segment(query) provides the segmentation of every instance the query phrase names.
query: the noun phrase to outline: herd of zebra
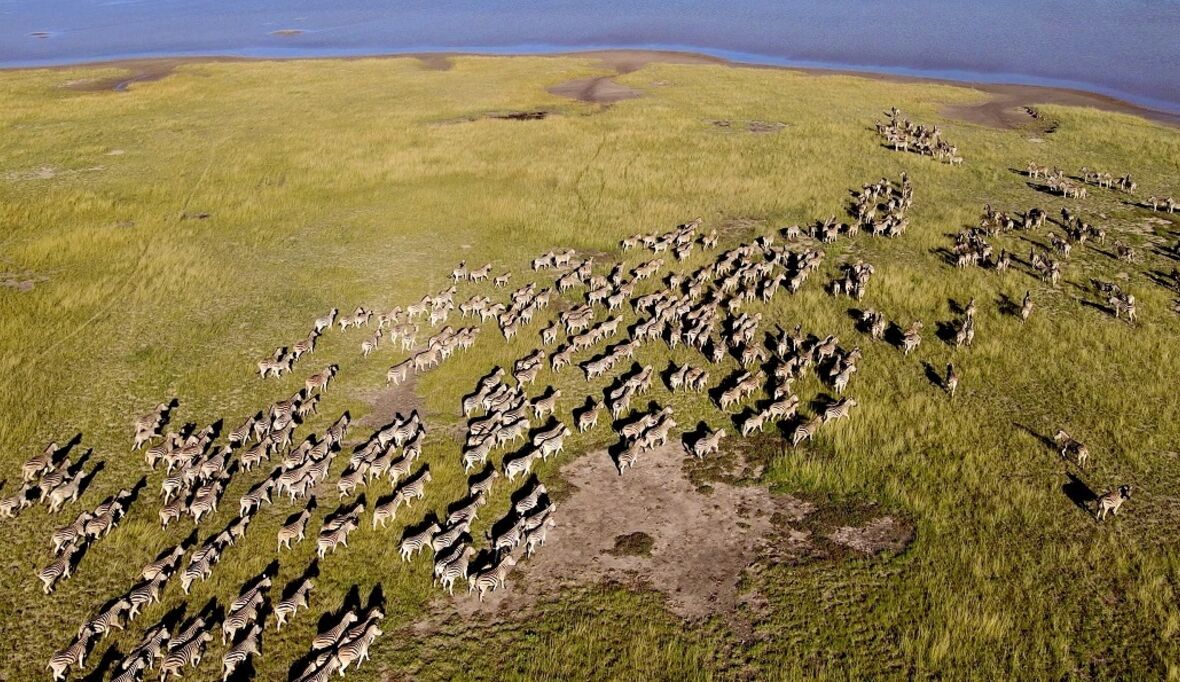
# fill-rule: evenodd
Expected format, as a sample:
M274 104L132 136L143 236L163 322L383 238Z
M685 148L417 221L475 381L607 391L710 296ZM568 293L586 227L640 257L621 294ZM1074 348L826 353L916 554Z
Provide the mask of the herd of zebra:
M925 156L927 155L950 165L961 165L964 159L959 153L958 147L944 140L937 125L928 127L924 125L915 123L903 116L901 111L893 106L887 114L887 122L876 121L875 128L878 134L896 151L911 151Z
M706 258L695 270L668 264L665 252L679 263L719 247L719 235L693 220L665 233L632 235L619 242L622 252L651 251L650 259L597 272L593 260L572 250L552 251L531 260L536 280L509 292L501 303L481 291L456 306L460 284L508 289L513 275L460 264L451 272L451 287L380 314L361 305L343 316L337 308L314 320L308 335L256 363L262 380L286 376L329 330L374 330L359 343L362 359L395 344L408 356L386 371L386 384L397 385L474 346L489 320L510 343L559 299L564 299L549 323L536 331L541 344L512 363L511 371L498 367L479 378L458 407L466 424L459 463L469 476L464 496L451 502L443 519L428 510L404 527L398 552L405 563L429 550L435 583L451 595L457 582L479 597L504 587L514 567L544 546L559 506L532 469L564 450L567 437L594 431L605 406L618 442L608 449L620 475L641 465L644 453L667 445L678 425L673 408L652 402L645 408L631 408L660 375L669 390L705 394L745 438L776 424L796 447L815 438L820 428L850 417L859 401L845 396L862 354L859 346L845 347L835 335L804 334L801 324L764 326L764 316L745 307L797 292L826 259L821 245L860 233L894 238L905 233L914 186L904 173L898 182L883 178L854 190L848 225L829 217L806 229L795 225L757 238ZM310 605L314 571L360 527L380 533L399 513L425 500L433 475L422 457L428 430L418 411L396 416L355 445L333 479L334 462L347 443L352 417L346 410L322 432L295 438L302 423L316 416L340 365L332 364L308 376L300 390L255 412L226 434L220 422L169 429L178 401L163 403L133 421L132 449L144 451L146 476L52 533L53 561L37 574L47 595L76 568L88 546L109 534L127 514L148 477L163 465L158 517L162 528L188 517L196 528L214 515L230 483L274 461L274 469L240 496L238 515L198 544L196 531L142 567L129 591L105 603L47 666L56 681L83 665L90 649L108 633L125 628L160 597L175 575L186 596L247 533L252 518L278 494L297 507L276 534L276 554L305 541L320 498L334 489L341 505L321 520L313 564L271 600L272 574L265 572L244 584L228 608L206 609L183 623L161 621L146 629L138 644L114 664L114 680L131 682L159 663L161 679L198 665L220 624L225 680L252 656L259 656L268 617L278 630ZM363 662L380 631L381 607L340 610L292 675L297 680L325 680ZM86 480L81 462L71 464L67 447L53 443L23 465L24 488L0 502L0 517L12 516L41 500L55 513L77 500ZM1038 209L1011 216L988 206L977 227L960 233L955 249L956 264L1007 268L1011 255L994 253L988 241L1006 230L1040 228L1048 217ZM856 328L870 339L888 339L908 356L922 343L922 321L903 327L872 309L859 311ZM894 111L884 132L953 164L962 157L933 130L914 125ZM862 301L876 268L859 259L845 264L826 289ZM471 531L501 477L514 486L509 509L477 540ZM703 427L681 435L686 454L701 459L717 453L728 431ZM693 349L701 358L661 368L635 360L642 346ZM576 368L586 382L606 380L602 392L570 405L557 377ZM1066 238L1052 243L1063 258L1071 245L1106 233L1063 211ZM837 396L816 399L810 416L792 386L810 373ZM975 330L974 300L952 326L956 345L971 345ZM1099 498L1097 516L1116 513L1132 489L1125 485ZM1085 466L1089 450L1063 431L1057 435L1062 454ZM1030 264L1055 282L1061 267L1047 255L1034 254ZM1111 289L1112 306L1135 321L1134 297ZM949 364L942 385L953 398L960 374ZM369 510L359 489L388 485ZM446 324L455 308L472 325L456 329ZM1027 293L1019 315L1027 321L1033 307ZM533 389L546 368L556 382ZM424 325L433 334L420 341Z

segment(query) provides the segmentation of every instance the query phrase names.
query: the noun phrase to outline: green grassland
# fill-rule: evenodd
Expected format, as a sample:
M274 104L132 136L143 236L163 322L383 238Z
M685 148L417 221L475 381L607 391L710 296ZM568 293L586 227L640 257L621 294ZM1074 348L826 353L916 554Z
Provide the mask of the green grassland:
M427 500L384 532L363 527L322 564L310 608L280 633L267 629L255 680L281 680L310 644L318 615L336 608L353 585L364 598L379 583L387 603L384 635L355 679L788 679L885 677L1135 679L1180 677L1180 553L1177 546L1180 420L1177 296L1148 277L1174 264L1158 250L1180 237L1180 216L1153 215L1106 189L1071 202L1034 191L1015 170L1031 160L1076 172L1081 166L1135 174L1141 194L1180 194L1180 133L1127 115L1045 106L1057 131L998 130L942 118L940 106L983 101L980 92L943 86L719 66L652 64L618 79L645 96L602 108L549 95L547 85L604 73L590 58L459 58L448 71L428 70L414 59L186 64L161 81L131 85L128 92L77 92L64 82L116 74L112 68L4 72L0 81L0 272L35 283L29 292L0 286L0 494L19 487L20 464L50 441L79 433L104 466L80 502L51 519L42 505L0 524L0 680L48 679L44 665L101 603L128 590L139 567L192 531L189 520L160 531L157 470L120 528L91 548L73 577L45 597L34 572L49 561L49 532L147 473L141 454L130 452L132 418L163 399L180 398L176 422L225 420L228 427L301 386L306 375L336 361L342 370L308 428L323 429L343 410L366 415L390 365L405 356L388 346L362 361L359 334L333 332L283 380L258 380L254 362L304 336L312 320L333 306L390 309L441 289L458 259L515 271L514 287L533 279L528 260L555 247L597 255L596 263L639 262L645 254L617 250L624 235L665 230L697 216L721 231L723 248L791 224L844 213L850 188L907 170L916 188L910 231L895 240L862 235L826 247L825 265L798 294L749 307L773 321L862 346L865 359L849 390L862 403L853 416L797 450L769 445L762 485L820 503L871 502L914 523L917 540L897 556L772 566L747 582L768 602L740 635L723 616L687 624L663 609L659 593L597 585L558 594L522 618L413 629L438 598L425 557L406 565L396 557L402 524L461 497L466 485L448 427L476 377L539 346L537 321L509 344L488 324L473 351L457 355L416 382L431 433L425 455L435 476ZM1058 287L1046 285L1019 266L1006 273L951 267L939 252L987 203L1004 210L1076 208L1110 234L1107 246L1075 248ZM273 559L274 533L292 508L283 500L263 510L246 536L188 599L191 614L213 596L224 602ZM894 104L918 121L938 124L967 159L959 168L883 148L871 124ZM874 307L901 324L925 320L925 341L911 357L854 331L851 307ZM1062 492L1071 471L1098 494L1126 482L1137 490L1118 518L1099 525ZM972 296L979 302L978 335L972 349L954 349L934 337L935 324ZM1139 300L1139 322L1132 326L1091 306L1090 278L1117 280ZM860 257L878 267L861 304L821 291L840 263ZM681 425L733 426L702 397L668 393L660 384L651 398L674 406ZM91 669L112 643L124 648L183 598L176 581L125 633L105 639L87 662ZM1080 473L1037 439L1063 426L1090 446L1092 465ZM614 440L602 424L538 471L556 489L560 464ZM575 368L537 381L565 389L560 415L608 381L585 382ZM201 540L237 514L237 499L262 473L235 477L217 517L201 525ZM941 369L952 358L963 379L953 403L925 376L923 362ZM314 555L314 541L281 555L277 587L301 573ZM694 354L648 344L636 358L660 369ZM1032 289L1037 309L1025 326L998 304ZM778 133L755 134L711 124L716 119L786 123ZM193 679L219 679L222 647L215 642ZM1136 247L1144 259L1133 266L1106 255L1115 239ZM551 111L543 121L488 120L486 112ZM475 536L507 508L509 486L500 487ZM1008 234L995 242L1024 257L1029 242ZM823 388L812 378L798 389L805 401ZM334 492L322 495L319 516L336 507ZM465 284L457 299L491 288ZM1046 231L1024 235L1047 245Z

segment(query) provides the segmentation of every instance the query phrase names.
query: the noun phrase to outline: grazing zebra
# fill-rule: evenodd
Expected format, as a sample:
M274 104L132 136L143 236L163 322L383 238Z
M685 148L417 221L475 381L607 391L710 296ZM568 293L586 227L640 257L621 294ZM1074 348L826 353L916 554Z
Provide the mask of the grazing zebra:
M262 628L259 624L254 624L244 637L230 648L223 656L222 662L224 670L222 680L226 682L240 664L252 655L261 655L260 644L260 639Z
M305 509L292 521L284 525L279 531L277 537L279 549L290 549L290 545L292 541L297 543L304 540L306 528L311 515L310 509Z
M1096 517L1098 521L1104 520L1108 512L1117 516L1118 511L1122 504L1131 497L1132 491L1132 487L1128 485L1122 485L1116 490L1110 491L1100 497L1097 502Z
M441 529L438 523L432 523L421 531L407 536L401 541L399 549L401 557L403 561L409 561L416 554L426 547L430 545L430 541Z
M82 629L68 647L52 655L46 669L51 671L54 681L58 682L66 679L66 674L71 666L82 668L89 649L90 640L94 636L94 632L83 627Z
M946 375L944 381L944 386L950 397L953 399L959 382L959 377L954 368L952 363L948 363L946 370Z
M280 630L283 625L287 623L288 619L294 616L301 607L305 609L309 608L307 599L310 592L314 586L310 578L305 577L291 594L277 603L274 609L274 613L276 621L276 630Z
M491 569L469 577L469 592L478 592L479 601L482 602L486 593L505 587L506 578L516 564L515 557L507 556Z
M820 427L824 422L823 417L815 417L797 426L794 431L792 437L792 446L796 447L805 440L813 440Z
M207 631L203 631L169 652L161 665L160 682L164 682L170 672L177 677L182 677L180 672L185 666L197 667L200 663L204 653L206 643L212 640L212 634Z
M721 440L726 436L726 431L722 429L702 436L691 445L690 452L695 458L700 459L719 450Z

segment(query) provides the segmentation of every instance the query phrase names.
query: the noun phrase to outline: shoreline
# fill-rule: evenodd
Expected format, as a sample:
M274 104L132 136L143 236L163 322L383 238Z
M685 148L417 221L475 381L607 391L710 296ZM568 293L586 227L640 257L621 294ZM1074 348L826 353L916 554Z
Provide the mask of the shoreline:
M820 76L835 75L902 83L927 83L974 90L992 95L991 99L980 104L948 107L943 113L947 116L991 127L1012 128L1022 120L1015 110L1037 104L1075 106L1131 115L1180 129L1180 113L1155 108L1111 95L1077 88L1030 84L960 80L930 76L822 66L798 66L764 62L739 61L705 52L668 49L606 48L568 51L487 53L458 50L336 55L254 56L212 54L208 55L146 56L49 65L9 66L0 67L0 72L39 70L63 71L90 68L124 68L130 74L79 84L75 89L83 91L123 90L132 83L160 80L184 64L315 60L418 59L429 70L446 70L452 57L521 57L597 59L617 73L591 79L600 84L616 76L634 72L649 63L700 64L741 68L786 70ZM577 94L564 91L555 93L580 99Z

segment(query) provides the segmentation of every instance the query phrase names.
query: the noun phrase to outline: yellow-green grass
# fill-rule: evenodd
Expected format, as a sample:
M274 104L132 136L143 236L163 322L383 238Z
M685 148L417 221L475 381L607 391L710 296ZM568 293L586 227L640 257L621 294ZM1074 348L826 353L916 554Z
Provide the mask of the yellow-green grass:
M862 346L865 359L849 390L862 403L849 421L823 429L814 446L774 451L762 484L824 504L866 500L914 521L918 537L908 551L895 557L774 567L744 584L769 602L741 635L723 617L686 625L662 609L659 595L598 586L558 595L521 620L409 627L427 616L433 599L427 559L403 565L395 552L403 523L444 507L464 492L457 445L445 431L477 376L538 346L537 322L508 345L490 325L475 346L416 382L432 434L425 456L436 476L428 500L383 533L361 527L345 549L323 560L311 608L280 634L268 629L256 679L280 679L307 649L320 614L336 608L354 584L363 598L379 583L387 601L386 632L357 678L789 678L886 676L1143 678L1178 675L1177 438L1175 296L1146 277L1173 264L1150 247L1174 243L1177 221L1143 227L1148 214L1106 189L1070 203L1033 191L1015 170L1029 162L1134 173L1143 194L1180 193L1180 134L1129 116L1055 107L1041 109L1061 124L1052 134L992 129L941 118L941 106L983 99L972 90L770 70L653 64L618 79L645 95L604 108L547 95L547 85L602 72L584 58L458 58L448 71L426 70L414 59L187 64L162 81L132 85L128 93L72 91L64 82L113 74L111 69L5 72L0 79L0 270L39 280L30 292L0 287L0 478L5 496L19 485L19 464L49 441L80 433L105 466L81 501L51 520L40 506L0 523L0 679L42 679L46 660L101 603L126 591L140 566L192 530L189 522L160 531L157 470L121 527L87 553L75 576L46 598L33 574L49 560L49 531L146 473L141 455L130 451L131 418L170 396L180 398L177 422L238 421L298 388L307 374L335 361L343 368L309 428L321 429L346 408L363 417L399 352L386 348L362 362L359 333L329 333L288 379L259 381L253 363L305 334L311 320L333 306L388 309L442 288L458 259L515 271L515 286L534 278L526 263L542 251L568 246L613 262L622 235L663 230L695 216L722 230L724 247L785 225L843 213L850 187L907 170L917 187L910 232L892 241L863 235L826 248L828 259L799 295L756 306L772 321ZM938 252L957 230L976 221L984 201L1005 209L1078 207L1111 235L1140 249L1144 263L1129 266L1088 248L1076 249L1057 288L1026 274L953 269ZM214 596L224 603L271 560L275 531L292 506L269 506L188 602L192 614ZM1082 477L1096 493L1125 482L1137 487L1124 515L1099 526L1062 493L1069 467L1038 439L1060 426L1087 442L1094 455ZM937 122L968 161L958 169L882 148L870 124L893 104L922 122ZM873 306L901 324L924 319L927 339L911 357L855 332L848 310ZM1090 279L1123 275L1141 310L1135 327L1080 303ZM851 257L877 265L865 302L833 299L820 288ZM975 347L953 350L933 336L934 327L972 296L980 307ZM675 406L680 424L727 426L727 418L698 396L670 395L660 385L651 398ZM89 665L184 601L176 584L123 635L102 641ZM561 414L607 383L545 370L538 381L565 389ZM257 473L235 477L217 517L201 525L200 538L225 525ZM612 440L603 425L539 471L556 488L560 463ZM952 358L963 379L953 403L925 377L924 361L941 370ZM315 553L310 541L281 556L276 588L303 571ZM997 306L1001 294L1017 301L1031 288L1038 308L1025 326ZM713 126L714 119L782 121L781 132L756 135ZM661 369L694 353L647 345L637 359ZM482 120L485 112L537 109L554 112L540 121ZM507 509L508 486L502 486L474 534ZM193 677L219 676L219 644ZM1008 235L997 241L1023 257L1030 244ZM799 387L805 400L826 389L812 379ZM334 492L322 495L320 515L335 508Z

